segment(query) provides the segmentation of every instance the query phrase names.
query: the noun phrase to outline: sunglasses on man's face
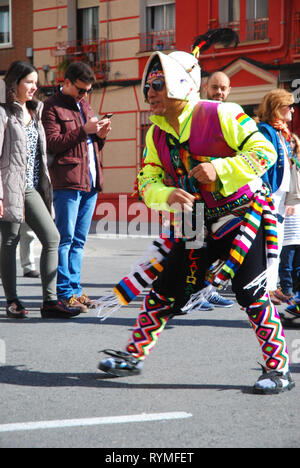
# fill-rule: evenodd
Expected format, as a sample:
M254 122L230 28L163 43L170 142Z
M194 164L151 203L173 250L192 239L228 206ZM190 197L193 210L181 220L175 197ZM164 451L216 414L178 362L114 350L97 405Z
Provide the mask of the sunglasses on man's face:
M165 81L161 79L156 79L151 83L146 83L144 87L144 94L146 98L151 87L154 91L158 92L163 90L165 85Z
M93 88L91 86L91 88L87 90L88 89L78 87L75 83L71 83L74 85L77 90L79 95L84 95L85 93L89 94L93 92Z

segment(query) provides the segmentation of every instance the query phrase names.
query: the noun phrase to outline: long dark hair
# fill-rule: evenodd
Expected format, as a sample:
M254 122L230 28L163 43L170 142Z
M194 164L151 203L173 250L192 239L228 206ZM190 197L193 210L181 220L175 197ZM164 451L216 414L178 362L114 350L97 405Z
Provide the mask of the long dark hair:
M14 61L10 66L4 78L6 86L6 103L11 109L13 104L16 100L16 87L21 81L23 79L28 75L34 72L38 73L36 68L28 62L22 61ZM33 100L26 103L27 108L34 111L37 108L38 102L35 98Z

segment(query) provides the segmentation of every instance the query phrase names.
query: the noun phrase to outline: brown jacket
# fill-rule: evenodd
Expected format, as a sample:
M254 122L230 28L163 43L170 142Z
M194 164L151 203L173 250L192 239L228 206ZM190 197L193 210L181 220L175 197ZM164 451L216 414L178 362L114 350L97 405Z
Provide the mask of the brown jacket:
M74 98L58 91L57 93L45 101L42 119L46 134L48 152L53 156L53 162L49 168L53 189L71 189L90 192L89 163L89 157L87 141L88 137L83 128L84 124L80 111ZM104 140L92 135L94 145L97 173L96 190L101 191L103 178L99 152L102 148L104 144ZM81 102L81 107L86 121L93 117L94 113L91 107L84 98Z

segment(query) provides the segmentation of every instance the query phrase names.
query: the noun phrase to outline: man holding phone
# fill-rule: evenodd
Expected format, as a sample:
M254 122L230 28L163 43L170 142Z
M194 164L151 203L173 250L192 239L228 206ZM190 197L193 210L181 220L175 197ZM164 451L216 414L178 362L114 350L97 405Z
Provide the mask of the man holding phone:
M97 199L97 194L102 188L102 171L100 161L100 151L104 145L105 139L111 129L111 123L109 118L105 117L101 119L95 115L91 107L85 98L91 93L95 79L92 69L86 64L82 62L75 62L70 64L65 73L64 82L55 95L46 100L42 117L47 139L48 151L53 155L53 161L49 169L53 187L55 216L55 221L61 237L59 248L59 259L57 285L57 295L66 305L80 307L82 312L86 312L91 302L87 295L82 293L81 280L81 274L83 251L89 231Z

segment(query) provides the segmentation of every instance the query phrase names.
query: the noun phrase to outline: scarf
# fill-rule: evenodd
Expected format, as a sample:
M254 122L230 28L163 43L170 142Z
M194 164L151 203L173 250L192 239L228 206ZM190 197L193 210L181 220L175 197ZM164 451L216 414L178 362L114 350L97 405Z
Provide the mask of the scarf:
M285 139L289 142L291 138L291 132L289 128L288 127L287 123L284 122L280 119L276 119L272 122L270 122L270 125L275 129L281 132Z

